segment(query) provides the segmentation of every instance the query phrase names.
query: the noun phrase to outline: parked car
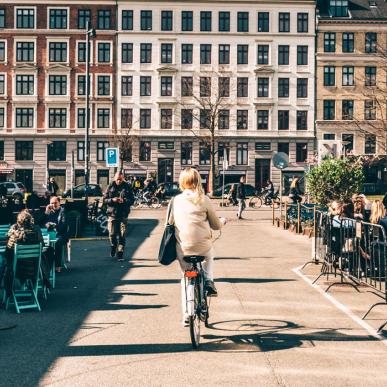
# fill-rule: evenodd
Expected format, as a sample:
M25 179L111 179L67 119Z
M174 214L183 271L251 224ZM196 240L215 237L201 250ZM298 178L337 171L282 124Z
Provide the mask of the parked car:
M158 187L162 184L166 185L165 186L165 196L167 197L171 197L175 196L180 193L179 184L176 182L172 182L174 183L162 183L158 185Z
M89 184L88 192L88 196L98 197L103 195L101 187L97 184ZM73 198L81 198L85 196L85 184L81 184L76 186L73 188ZM66 198L70 198L71 196L71 189L69 189L62 194L62 197Z
M246 197L247 196L252 196L254 195L256 191L255 187L249 184L245 184ZM214 190L212 197L221 197L222 195L222 186ZM224 194L228 194L233 184L239 184L237 183L229 183L225 185L224 190Z
M14 197L19 196L22 200L24 197L25 192L26 194L26 189L22 182L4 182L0 184L0 186L4 186L6 188L8 197Z

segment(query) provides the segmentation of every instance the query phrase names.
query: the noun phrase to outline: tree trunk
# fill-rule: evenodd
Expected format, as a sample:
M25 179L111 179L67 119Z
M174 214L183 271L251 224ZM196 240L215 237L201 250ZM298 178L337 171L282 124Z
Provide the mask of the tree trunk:
M210 155L210 169L208 178L209 182L209 192L211 193L215 190L216 186L216 150L215 145L216 147L214 135L211 136Z

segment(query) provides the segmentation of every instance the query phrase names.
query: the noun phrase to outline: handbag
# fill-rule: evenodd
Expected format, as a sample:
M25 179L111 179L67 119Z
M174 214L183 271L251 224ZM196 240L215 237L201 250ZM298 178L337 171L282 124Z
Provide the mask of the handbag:
M169 265L176 260L177 256L176 249L176 243L175 228L174 224L169 224L170 215L173 210L173 203L174 199L172 197L170 204L168 208L167 217L167 223L165 227L164 231L160 245L158 257L159 263L163 265Z

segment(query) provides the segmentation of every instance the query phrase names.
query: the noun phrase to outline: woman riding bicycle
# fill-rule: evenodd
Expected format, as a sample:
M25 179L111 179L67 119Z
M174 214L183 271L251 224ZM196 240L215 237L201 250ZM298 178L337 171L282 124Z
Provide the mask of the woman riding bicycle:
M190 264L183 260L184 256L204 256L203 268L206 278L205 286L209 296L217 296L217 291L213 279L213 266L214 252L212 242L212 235L211 230L220 230L227 220L223 218L218 218L209 198L203 192L200 174L196 169L191 168L187 168L180 173L179 184L182 193L176 196L173 201L171 215L168 222L175 225L175 231L177 242L176 248L178 260L182 271L183 277L181 284L181 290L182 304L184 316L183 323L187 324L186 302L185 289L184 272L190 268Z
M294 178L290 186L290 190L289 197L292 201L292 204L297 204L297 203L302 201L301 191L299 186L299 182L300 178L299 177L295 177L297 178Z

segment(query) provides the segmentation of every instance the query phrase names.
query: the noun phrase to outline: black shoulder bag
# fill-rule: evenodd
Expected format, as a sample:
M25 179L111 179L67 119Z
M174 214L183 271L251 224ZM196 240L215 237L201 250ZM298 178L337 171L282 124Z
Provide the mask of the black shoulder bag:
M169 224L170 215L173 210L173 203L174 199L172 198L168 209L167 216L167 222L160 245L158 257L160 264L164 265L168 265L175 261L177 256L176 251L176 245L175 228L174 224Z

